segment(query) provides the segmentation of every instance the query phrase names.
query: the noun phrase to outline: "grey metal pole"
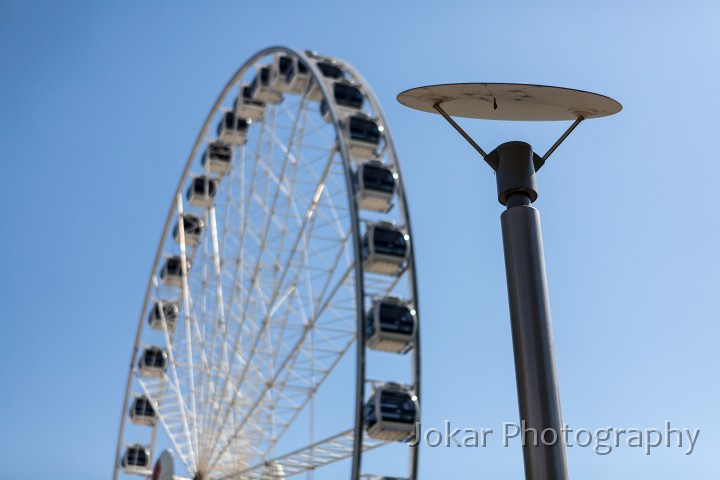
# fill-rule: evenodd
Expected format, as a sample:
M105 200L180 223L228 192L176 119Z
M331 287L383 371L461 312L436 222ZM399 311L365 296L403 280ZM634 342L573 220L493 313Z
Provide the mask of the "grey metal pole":
M559 393L556 369L539 212L529 205L538 197L535 187L535 167L539 157L533 153L530 146L522 142L510 142L500 146L489 155L496 162L499 201L508 208L501 216L516 375L523 442L525 477L529 480L564 480L568 478Z

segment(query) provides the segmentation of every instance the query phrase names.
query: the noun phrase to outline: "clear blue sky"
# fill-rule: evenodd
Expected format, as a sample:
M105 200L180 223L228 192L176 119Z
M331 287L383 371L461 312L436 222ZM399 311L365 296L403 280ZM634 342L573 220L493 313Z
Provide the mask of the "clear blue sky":
M509 82L557 85L605 93L625 105L620 115L583 124L555 154L540 174L538 207L542 216L564 420L576 427L654 428L668 420L678 427L702 429L695 451L687 457L679 448L657 449L649 456L625 446L604 457L579 447L567 451L572 478L716 479L719 474L720 425L717 346L720 339L720 206L717 193L720 164L717 154L720 8L716 1L566 2L378 1L52 2L0 1L0 142L2 153L0 299L0 462L2 479L96 479L110 476L126 372L142 297L162 226L179 174L206 113L231 74L258 49L277 44L313 49L348 60L369 80L385 109L405 176L415 234L423 324L424 371L423 420L429 426L441 426L445 418L460 426L496 428L518 417L499 218L493 174L468 145L438 117L406 109L395 102L396 93L415 86L451 82ZM420 478L522 478L521 452L516 448L457 449L424 448ZM462 125L488 150L506 140L526 140L543 153L566 126L463 121Z

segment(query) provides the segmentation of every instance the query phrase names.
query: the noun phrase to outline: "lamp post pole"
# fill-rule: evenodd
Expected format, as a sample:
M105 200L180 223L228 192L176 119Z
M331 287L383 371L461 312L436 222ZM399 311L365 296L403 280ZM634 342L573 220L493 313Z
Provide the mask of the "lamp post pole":
M522 434L525 475L527 480L566 480L568 476L557 378L539 213L531 204L537 198L534 156L530 145L522 142L510 142L502 145L488 155L488 163L497 165L498 200L508 208L501 214L501 219L517 385Z

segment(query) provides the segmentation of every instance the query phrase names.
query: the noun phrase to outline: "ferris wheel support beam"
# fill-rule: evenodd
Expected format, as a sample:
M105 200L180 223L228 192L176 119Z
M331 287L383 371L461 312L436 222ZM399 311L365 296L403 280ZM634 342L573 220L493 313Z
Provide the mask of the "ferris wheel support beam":
M264 469L267 463L274 462L283 466L284 474L288 477L313 470L321 466L350 458L355 448L353 428L309 446L280 457L264 462L232 475L223 477L218 480L266 480ZM362 451L369 451L388 444L389 442L374 439L367 437L362 446Z

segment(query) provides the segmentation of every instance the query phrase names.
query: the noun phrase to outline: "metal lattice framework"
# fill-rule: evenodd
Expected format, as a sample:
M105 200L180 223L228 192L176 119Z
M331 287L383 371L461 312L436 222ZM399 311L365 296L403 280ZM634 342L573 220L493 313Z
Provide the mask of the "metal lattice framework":
M128 447L142 446L152 459L161 444L169 447L190 478L267 478L267 464L281 465L284 477L305 472L311 477L325 465L348 459L352 478L360 477L362 453L390 443L369 437L363 429L367 355L375 355L365 345L365 314L374 298L401 297L418 309L413 250L402 269L392 276L369 273L363 270L362 237L365 224L390 220L411 237L402 178L387 124L371 88L347 62L276 46L257 53L236 72L213 106L185 166L166 221L143 304L129 371L116 454L114 477L151 474L149 464L125 465ZM318 65L320 61L333 63L364 95L364 112L381 126L382 141L374 158L394 171L397 183L391 212L368 212L358 209L354 173L363 161L352 157L349 130L332 92L332 81ZM355 405L347 405L347 428L318 443L311 425L304 439L286 435L303 414L315 415L314 404L324 384L351 350L355 350L356 368L350 387L355 386ZM219 139L212 129L236 108L234 101L262 67L269 67L271 82L261 117L252 120L242 141L231 141L232 168L223 173L200 161L208 147ZM409 390L419 396L419 351L417 330L408 355L379 354L388 362L404 362L410 372ZM281 56L307 71L307 86L290 86L278 73ZM153 420L142 426L128 420L128 410L138 396L152 404ZM207 180L218 182L213 201L201 206L183 194L199 180L205 181L205 196L211 188ZM166 353L157 372L141 367L143 351L153 345ZM405 447L409 460L406 478L417 478L417 448ZM201 220L202 231L196 238L187 236L189 217ZM179 274L162 276L163 264L179 258ZM177 304L177 318L170 319L158 304ZM148 327L148 317L160 311L155 328ZM320 107L324 99L328 107L324 119Z
M312 471L324 465L337 462L351 457L354 450L354 430L348 430L325 440L272 460L277 464L281 465L286 476ZM242 479L265 480L265 474L264 465L257 465L224 478L231 479ZM368 451L387 444L387 442L379 441L365 436L362 451Z

